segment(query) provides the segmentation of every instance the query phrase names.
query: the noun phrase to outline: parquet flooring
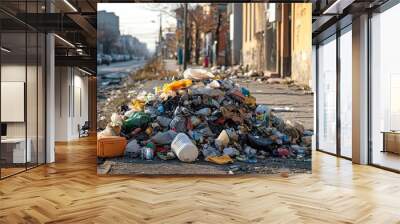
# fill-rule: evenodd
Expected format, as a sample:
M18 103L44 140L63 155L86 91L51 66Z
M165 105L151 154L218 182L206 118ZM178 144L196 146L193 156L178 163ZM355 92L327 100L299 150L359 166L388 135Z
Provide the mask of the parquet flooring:
M313 156L313 174L301 174L284 178L279 176L249 177L130 177L121 176L101 177L96 176L95 140L91 138L67 144L57 144L57 163L40 167L7 179L0 181L0 223L210 223L386 223L400 223L400 175L372 167L355 165L348 161L317 152Z

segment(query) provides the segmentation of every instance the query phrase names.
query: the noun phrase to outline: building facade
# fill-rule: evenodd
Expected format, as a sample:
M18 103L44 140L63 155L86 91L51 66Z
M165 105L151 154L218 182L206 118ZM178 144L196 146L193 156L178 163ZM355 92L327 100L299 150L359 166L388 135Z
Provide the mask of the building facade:
M231 65L237 65L242 63L242 57L241 55L242 49L243 33L242 35L243 27L243 5L239 3L231 3L228 5L229 27L229 38L231 61Z
M264 39L263 39L265 16L265 4L259 3L244 3L242 7L242 22L243 26L242 35L242 51L243 65L250 69L255 69L262 70L265 66L265 62Z
M112 50L112 44L116 42L120 36L119 23L119 17L114 14L116 13L103 11L98 11L97 14L97 37L99 45L97 48L98 53L104 53L109 54L113 53Z
M266 3L245 3L242 10L243 14L242 21L243 26L242 39L243 47L242 52L243 64L250 69L263 70L265 75L282 78L289 77L302 84L307 85L311 84L311 9L311 5L306 3L302 4ZM236 32L232 34L236 37Z

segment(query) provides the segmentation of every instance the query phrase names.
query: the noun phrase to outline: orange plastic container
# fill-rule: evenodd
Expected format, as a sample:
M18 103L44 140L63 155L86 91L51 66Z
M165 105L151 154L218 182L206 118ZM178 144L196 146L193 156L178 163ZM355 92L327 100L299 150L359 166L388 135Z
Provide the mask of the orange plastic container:
M122 156L124 154L125 148L127 144L127 140L123 137L115 136L99 136L97 140L97 156L102 158Z

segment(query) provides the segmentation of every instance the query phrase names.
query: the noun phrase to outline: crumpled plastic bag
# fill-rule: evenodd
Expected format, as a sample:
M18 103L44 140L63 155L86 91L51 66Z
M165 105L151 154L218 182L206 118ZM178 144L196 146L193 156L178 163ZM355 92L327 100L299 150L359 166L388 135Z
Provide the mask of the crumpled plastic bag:
M211 97L222 97L226 94L224 92L219 89L216 89L208 87L201 87L197 88L191 88L191 91L192 95L205 95Z
M143 111L145 104L145 102L137 99L133 100L132 100L131 106L132 104L132 110L136 112Z
M137 142L137 140L133 140L129 142L126 147L125 151L125 155L133 157L139 157L141 154L141 147Z
M206 162L207 161L221 165L231 163L233 163L233 161L230 156L226 155L221 155L223 156L209 156L206 158Z
M124 113L125 118L126 117L130 117L136 112L132 109L127 111Z
M175 137L176 137L177 133L175 132L176 131L170 130L166 132L159 132L151 138L152 142L158 145L166 145L171 144Z
M104 130L98 133L98 137L103 136L119 136L120 128L120 127L115 128L113 127L109 124L108 124Z
M249 97L245 97L244 103L247 105L252 106L250 107L255 107L256 105L256 98L252 96L247 96Z
M250 146L256 149L260 150L269 151L273 148L270 146L274 143L273 142L270 138L260 137L262 136L256 136L248 134L248 142Z
M303 126L300 122L295 122L287 121L285 124L284 130L283 133L287 134L291 139L292 143L296 143L302 136L304 131L304 127Z
M172 119L169 118L164 116L157 116L157 118L156 119L159 124L163 127L168 127L170 124L172 120Z
M271 108L267 105L258 105L255 111L256 115L256 119L263 122L268 126L269 126L270 118Z
M240 155L240 152L236 149L232 147L226 147L228 148L224 148L223 151L223 155L227 155L231 157L234 157Z
M135 112L133 115L124 121L122 126L125 131L126 129L127 133L136 128L142 128L148 125L151 121L151 117L147 114L143 112Z
M280 117L271 112L270 115L270 122L272 126L273 127L274 127L281 132L284 132L285 130L285 124L284 120Z
M114 127L118 127L122 126L123 122L122 116L116 113L113 113L111 116L111 121L110 125Z
M216 89L221 87L221 84L216 80L214 80L208 84L208 87L213 88L215 88Z
M186 120L185 117L181 116L178 116L174 117L170 123L170 128L176 130L178 132L186 132L187 128L186 124Z
M215 77L212 73L207 71L208 70L202 69L188 68L190 69L186 69L183 73L183 77L186 79L196 80L200 80L211 79Z
M176 91L181 89L184 88L190 87L192 84L192 80L188 79L183 79L181 80L180 80L165 84L163 87L163 92L165 93L169 93L171 91Z
M220 151L213 147L207 144L204 144L202 149L201 151L205 159L206 158L210 156L219 156L221 155Z
M220 110L225 120L226 119L230 119L236 123L238 124L242 124L244 122L244 118L239 115L233 111L231 111L231 108L225 107L220 107Z
M196 115L205 116L209 116L211 113L212 112L210 108L203 108L195 112Z

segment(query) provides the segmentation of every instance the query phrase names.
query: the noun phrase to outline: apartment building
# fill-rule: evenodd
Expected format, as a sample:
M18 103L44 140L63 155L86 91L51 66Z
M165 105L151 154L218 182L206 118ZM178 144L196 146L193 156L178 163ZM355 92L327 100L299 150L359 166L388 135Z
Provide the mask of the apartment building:
M242 54L243 60L243 64L250 69L262 70L266 75L283 78L290 77L300 83L306 85L311 86L312 83L310 58L311 52L310 44L311 36L311 4L260 3L247 3L243 5L243 38L242 36L243 50Z

